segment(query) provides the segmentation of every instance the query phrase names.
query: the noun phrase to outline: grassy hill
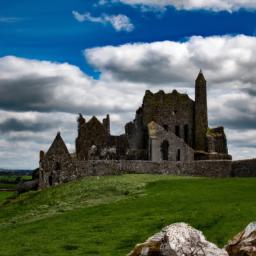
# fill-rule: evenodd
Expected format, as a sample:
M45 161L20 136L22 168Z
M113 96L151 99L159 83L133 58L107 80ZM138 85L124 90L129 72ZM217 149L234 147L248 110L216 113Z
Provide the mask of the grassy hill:
M0 238L0 256L19 256L23 255L38 256L90 255L113 256L125 255L133 248L136 243L143 241L166 225L176 222L186 222L203 231L209 240L223 247L227 240L242 229L250 222L256 220L256 206L254 202L256 195L256 179L218 179L179 177L152 175L126 175L111 177L92 177L73 182L43 191L27 193L12 199L5 200L0 196Z

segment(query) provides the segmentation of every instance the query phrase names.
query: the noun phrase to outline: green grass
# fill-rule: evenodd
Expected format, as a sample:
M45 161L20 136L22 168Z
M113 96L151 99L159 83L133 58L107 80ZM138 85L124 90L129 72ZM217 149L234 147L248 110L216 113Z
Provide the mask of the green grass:
M18 184L1 184L0 182L0 189L15 189L17 185Z
M13 195L13 192L0 192L0 205L6 201L6 199L12 195Z
M7 181L11 182L15 182L15 181L19 176L22 180L27 181L25 180L29 180L33 177L32 176L26 175L21 176L13 175L0 175L0 182L7 182Z
M43 256L49 255L53 256L82 255L118 256L125 255L133 248L136 243L143 241L166 225L176 222L186 222L203 231L209 240L222 246L235 234L241 230L250 222L256 220L256 206L254 202L256 195L256 179L218 179L179 177L151 175L127 175L113 177L89 178L63 185L40 192L30 192L8 201L0 209L0 256L15 256L28 255Z
M16 180L17 176L15 175L0 175L0 182L11 181L15 182L14 181Z
M0 189L15 189L17 185L16 179L19 177L20 177L22 181L27 181L32 179L32 176L25 175L21 176L13 175L0 175Z

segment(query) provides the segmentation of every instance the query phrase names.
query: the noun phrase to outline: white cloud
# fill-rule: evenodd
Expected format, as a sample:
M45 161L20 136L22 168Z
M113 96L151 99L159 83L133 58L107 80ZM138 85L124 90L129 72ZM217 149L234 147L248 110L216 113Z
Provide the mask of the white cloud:
M72 13L75 19L80 22L84 22L87 18L87 15L83 14L80 14L80 13L76 11L72 11Z
M163 9L170 6L175 8L179 10L190 10L201 9L215 11L227 11L231 12L236 11L243 8L243 9L254 10L256 9L256 2L253 0L112 0L112 2L121 2L125 4L137 6L136 5L144 6L152 8L156 8Z
M107 0L99 0L98 4L100 5L104 5L107 4Z
M79 12L75 11L72 12L76 20L80 22L88 21L96 23L107 24L107 23L111 24L116 31L125 31L130 32L134 30L134 26L130 20L126 15L121 14L115 15L111 15L103 14L103 15L99 17L95 17L93 16L89 13L80 14Z
M103 111L118 112L123 112L129 110L131 104L124 104L125 95L122 96L121 90L114 82L110 87L105 85L102 81L97 81L83 73L78 67L65 63L61 64L47 61L41 61L24 59L11 56L0 58L0 108L5 109L11 109L16 111L33 110L42 112L55 111L59 111L75 113L81 111L87 112L89 114L99 113ZM102 102L105 95L111 95L117 99L114 101L108 97ZM127 88L133 86L126 83Z
M84 51L86 58L94 67L102 72L102 76L117 80L124 81L148 83L161 86L165 84L175 83L184 87L184 83L189 83L193 87L193 81L198 70L202 68L206 74L211 86L219 86L223 84L228 85L230 82L233 86L246 87L256 83L256 76L254 69L256 62L254 55L256 48L256 38L242 35L233 37L229 36L214 36L205 38L198 36L191 37L187 42L179 42L167 41L148 43L140 43L128 44L116 47L110 46L88 49Z

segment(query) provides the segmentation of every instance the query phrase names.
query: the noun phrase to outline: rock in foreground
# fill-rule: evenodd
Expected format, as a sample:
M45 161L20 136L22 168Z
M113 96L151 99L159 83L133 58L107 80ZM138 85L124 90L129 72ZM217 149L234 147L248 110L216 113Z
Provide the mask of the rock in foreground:
M133 251L128 256L181 256L187 255L192 256L228 256L227 252L219 248L215 245L207 241L201 231L199 231L184 223L177 223L166 227L160 232L149 238L145 243L137 245Z
M241 232L234 237L225 248L229 254L231 256L256 256L256 222L249 224L244 231Z

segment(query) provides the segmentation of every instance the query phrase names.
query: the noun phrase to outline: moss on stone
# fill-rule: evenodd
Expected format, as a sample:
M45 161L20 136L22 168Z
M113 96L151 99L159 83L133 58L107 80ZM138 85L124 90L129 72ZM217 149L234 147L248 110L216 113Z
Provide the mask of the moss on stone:
M222 135L222 134L219 133L215 131L215 130L208 127L207 131L207 135L215 137Z

